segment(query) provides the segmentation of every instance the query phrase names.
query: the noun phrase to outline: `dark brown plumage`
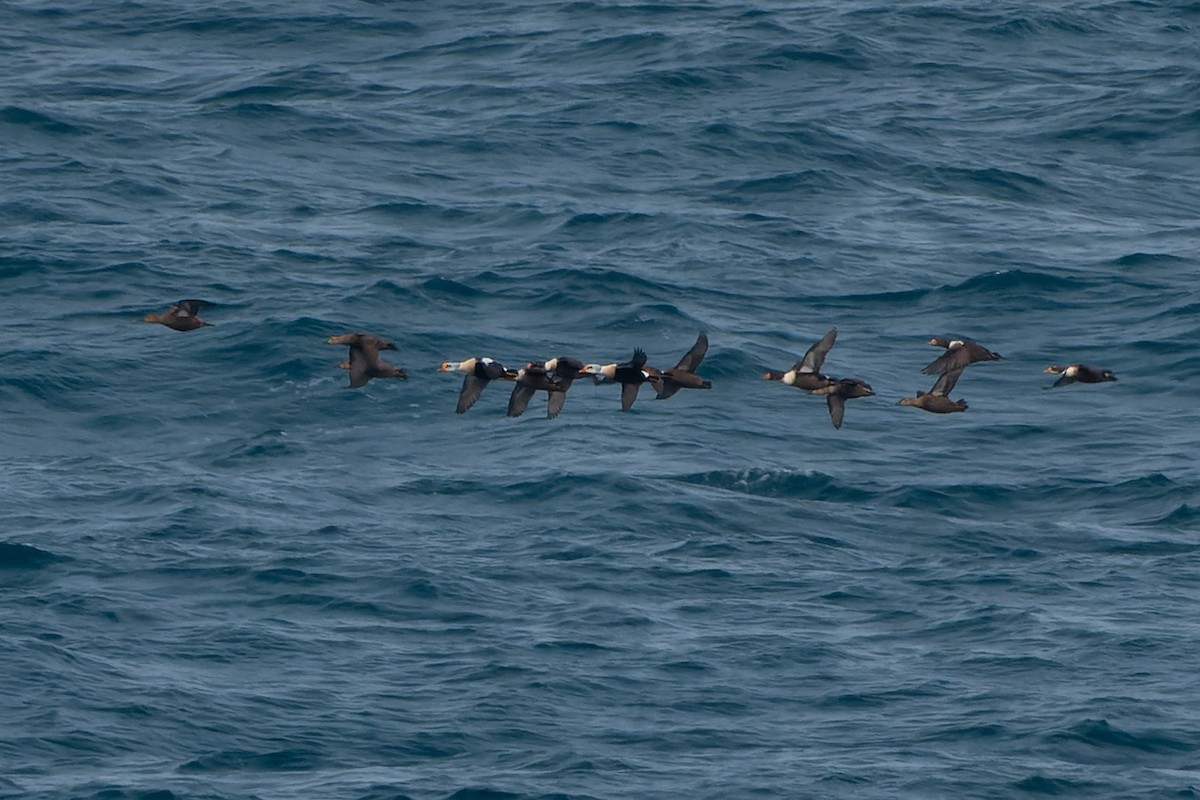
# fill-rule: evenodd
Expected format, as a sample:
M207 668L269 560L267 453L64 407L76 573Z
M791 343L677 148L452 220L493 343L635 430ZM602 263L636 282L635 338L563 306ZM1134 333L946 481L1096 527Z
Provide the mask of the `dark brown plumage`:
M934 337L927 343L933 346L945 348L945 352L922 370L924 374L938 374L955 369L964 368L970 364L982 361L992 361L1001 359L1000 355L972 340L964 338L951 339L940 337Z
M351 388L360 388L374 378L392 378L407 379L406 372L384 361L380 355L380 351L397 349L392 343L372 335L360 333L349 333L332 336L327 339L328 344L349 346L349 362L344 362L349 372Z
M694 374L707 353L709 343L705 333L701 332L693 346L682 358L676 366L662 372L654 382L657 393L656 399L667 399L683 388L710 389L712 385L710 381Z
M548 371L544 362L528 362L524 367L518 370L513 391L509 400L507 416L517 417L524 413L530 401L538 390L546 391L549 396L547 418L555 418L561 410L562 403L554 403L555 397L562 398L566 395L563 386Z
M810 347L801 360L796 362L788 372L769 371L763 375L764 379L779 381L808 392L814 392L832 387L838 379L821 374L820 370L828 353L836 341L837 331L834 327L821 339Z
M197 317L199 309L215 305L207 301L195 299L180 300L164 313L160 314L149 313L142 316L142 321L149 323L158 323L177 331L185 332L212 325L210 323Z
M956 401L950 400L948 396L953 389L962 373L964 368L961 367L947 371L940 376L928 393L918 392L916 397L901 399L897 404L903 406L913 406L932 413L947 413L962 412L968 409L966 401L961 399Z
M565 403L566 394L576 378L584 374L584 364L579 360L569 356L559 356L545 362L543 366L547 371L552 379L561 387L561 392L548 392L547 417L553 419L560 414Z
M865 382L854 378L833 379L835 382L829 386L812 393L817 394L825 394L827 401L827 406L832 423L835 429L841 429L844 415L845 400L871 396L875 394L871 386Z

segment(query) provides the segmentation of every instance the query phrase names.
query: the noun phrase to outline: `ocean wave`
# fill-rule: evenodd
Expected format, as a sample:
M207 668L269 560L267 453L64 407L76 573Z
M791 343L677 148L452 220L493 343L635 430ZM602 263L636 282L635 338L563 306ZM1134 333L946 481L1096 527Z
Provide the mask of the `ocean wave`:
M819 472L755 468L743 470L719 470L676 476L675 481L752 495L784 499L797 499L853 503L871 501L879 493L850 485L828 474Z
M213 445L197 453L196 457L203 459L213 467L226 469L242 466L248 461L263 459L267 460L302 455L308 450L295 439L289 439L283 430L269 430L247 438L234 439Z
M893 488L881 495L898 508L918 508L949 514L982 513L986 509L1033 507L1052 504L1057 508L1093 512L1105 519L1114 510L1143 507L1150 502L1169 503L1175 498L1191 497L1198 487L1175 481L1160 473L1151 473L1140 477L1118 482L1072 479L1013 485L1000 485L987 483L934 485L918 484Z
M17 200L0 203L0 219L10 224L19 225L35 223L49 223L70 221L75 219L72 215L60 210L52 205L45 202L36 200L26 201Z
M321 767L325 760L319 752L303 749L283 749L270 751L228 750L215 752L198 757L180 765L178 769L182 773L203 773L207 774L231 772L240 773L245 772L310 771Z
M463 222L474 218L475 214L464 209L442 205L409 201L396 200L383 203L374 204L351 212L357 214L379 215L383 217L399 219L431 218L441 221Z
M93 132L90 127L68 123L48 114L17 106L7 106L0 109L0 123L29 129L48 134L68 136L87 134Z
M224 117L242 119L288 119L294 121L307 118L306 113L292 106L262 101L253 102L247 101L242 101L220 106L220 110L209 112L213 117Z
M661 31L650 31L640 31L590 39L582 43L577 51L578 57L611 58L616 57L627 58L642 55L653 61L660 60L663 48L670 45L674 39Z
M623 231L627 232L631 223L645 227L654 221L655 215L646 213L620 211L622 212L577 212L562 224L562 228L569 231L588 230L595 230L616 225Z
M465 283L442 277L431 277L420 282L419 287L427 297L455 301L468 298L476 298L488 294Z
M764 197L776 194L788 196L798 192L809 193L834 192L846 190L854 182L844 172L831 169L809 169L801 171L775 174L770 176L736 180L722 180L713 185L714 198L723 202L736 205L762 207Z
M1037 176L996 168L917 167L909 169L912 179L932 191L959 196L977 196L989 199L1023 203L1048 202L1051 195L1069 196L1067 192L1056 188Z
M643 295L648 292L652 293L668 291L672 288L670 284L660 283L630 272L608 268L579 268L573 269L555 268L530 274L526 280L537 285L564 286L577 294L592 297L602 297L616 292L628 295Z
M1161 515L1153 516L1138 523L1142 527L1162 527L1186 531L1195 527L1200 520L1200 505L1193 502L1182 502Z
M1111 263L1123 267L1142 267L1168 265L1186 265L1194 263L1194 260L1167 253L1154 253L1138 252L1128 254L1118 258Z
M830 66L857 71L866 70L873 62L871 55L872 47L863 39L845 34L840 34L828 42L814 47L791 44L778 45L763 53L754 57L754 63L759 66L767 66L783 69L792 69L797 62Z
M41 549L32 545L9 542L0 542L0 569L38 569L60 559L61 557L49 551Z
M940 287L936 292L947 294L976 294L983 295L995 292L1064 293L1074 293L1095 286L1098 282L1075 277L1057 275L1047 272L1038 272L1021 269L1009 269L992 271L971 277L959 283Z
M1192 753L1200 749L1194 740L1152 731L1132 732L1113 725L1105 719L1086 719L1064 730L1049 734L1046 738L1050 743L1061 743L1065 742L1082 744L1091 748L1094 759L1103 759L1112 757L1123 758L1121 751L1130 751L1150 755L1172 755Z

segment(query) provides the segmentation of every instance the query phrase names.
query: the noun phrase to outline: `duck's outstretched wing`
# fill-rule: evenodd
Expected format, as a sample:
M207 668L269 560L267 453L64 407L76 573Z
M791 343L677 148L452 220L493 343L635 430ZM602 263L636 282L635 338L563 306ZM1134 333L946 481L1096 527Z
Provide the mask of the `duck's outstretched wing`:
M698 368L705 356L708 348L708 340L705 332L701 331L693 346L681 359L674 369L693 372Z
M657 392L656 400L666 399L674 395L683 385L669 376L664 375L655 387Z
M800 360L792 368L798 373L819 373L828 353L836 341L837 329L833 327L824 337L812 345Z
M634 403L637 397L641 383L626 383L622 384L621 397L621 405L622 411L628 411Z
M370 373L374 362L359 344L351 344L349 348L349 367L350 387L357 388L364 386L370 379Z
M560 356L555 359L555 368L553 372L553 379L561 386L564 393L569 389L575 378L579 376L584 367L583 363L577 359L567 356Z
M480 378L469 374L464 379L458 400L456 409L456 413L460 414L464 413L475 404L489 380L484 378Z
M565 390L563 391L553 391L548 393L547 416L548 419L555 419L561 412L565 403Z
M928 394L946 396L953 390L963 371L964 367L957 367L941 374L933 386Z
M525 412L536 391L533 387L518 381L515 386L510 396L508 405L507 416L512 417L517 417Z
M841 394L835 393L831 393L827 395L827 404L830 417L834 428L839 430L842 425L844 415L845 401Z
M626 369L641 370L647 362L647 357L644 351L640 348L635 348L633 355L629 361L618 365L618 369Z
M177 301L171 310L178 316L185 317L189 316L193 317L198 315L200 309L213 306L214 304L208 301L197 299L185 299Z

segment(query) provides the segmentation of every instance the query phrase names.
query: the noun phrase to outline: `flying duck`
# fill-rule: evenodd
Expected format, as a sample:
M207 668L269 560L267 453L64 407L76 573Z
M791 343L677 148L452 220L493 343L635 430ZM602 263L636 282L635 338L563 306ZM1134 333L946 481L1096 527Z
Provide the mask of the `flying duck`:
M641 348L635 348L633 355L629 361L618 364L612 363L604 365L588 364L583 367L583 373L594 376L599 382L617 382L622 385L621 398L622 411L628 411L636 399L641 384L645 382L658 383L661 379L661 374L658 370L646 366L647 356Z
M840 429L844 414L845 400L855 398L872 396L875 394L871 386L865 382L854 378L844 378L840 379L832 379L832 384L812 393L826 395L828 409L832 423L835 429Z
M559 356L546 361L543 365L554 381L561 386L561 392L557 393L552 392L548 394L547 417L553 419L561 413L565 400L565 396L575 379L584 375L584 364L578 359L568 356Z
M959 367L942 373L928 393L918 392L916 397L904 397L897 404L903 406L913 406L929 412L942 414L946 413L961 412L967 410L968 406L965 400L950 400L948 396L956 384L963 371L964 367Z
M682 358L676 366L662 372L659 380L654 382L657 393L656 399L667 399L682 388L711 389L711 382L694 374L705 356L708 348L708 340L705 332L701 332L693 346Z
M801 359L788 372L769 371L763 374L764 379L780 381L788 385L810 392L826 389L834 385L838 379L820 374L820 370L829 351L835 343L837 331L835 327L809 348Z
M538 390L544 390L548 393L547 418L556 418L561 412L565 399L565 393L584 365L575 359L567 357L558 357L544 362L529 362L517 372L514 388L509 401L507 416L516 417L524 413L531 399ZM573 362L573 368L568 362Z
M393 378L408 379L406 372L384 361L380 355L380 351L397 349L393 344L376 336L360 333L349 333L340 335L332 336L327 339L328 344L349 346L349 361L339 363L340 368L344 363L349 372L351 388L361 388L373 378Z
M440 372L457 371L465 374L455 413L463 414L476 402L485 386L492 380L515 380L518 372L505 369L500 363L489 357L475 357L457 362L443 362L439 367Z
M161 314L147 313L142 318L142 322L153 323L158 323L177 331L185 332L212 325L198 317L198 311L202 308L213 306L211 302L195 299L184 299L177 302L167 311Z
M1071 364L1064 368L1057 365L1048 366L1043 372L1057 374L1061 376L1050 388L1068 385L1075 382L1090 383L1097 383L1113 381L1117 380L1116 376L1109 370L1082 364Z
M934 337L928 341L928 345L945 348L945 352L922 370L924 374L931 375L949 371L953 369L964 368L970 364L982 361L992 361L1002 359L999 354L989 350L975 341L965 338L950 339L941 337Z

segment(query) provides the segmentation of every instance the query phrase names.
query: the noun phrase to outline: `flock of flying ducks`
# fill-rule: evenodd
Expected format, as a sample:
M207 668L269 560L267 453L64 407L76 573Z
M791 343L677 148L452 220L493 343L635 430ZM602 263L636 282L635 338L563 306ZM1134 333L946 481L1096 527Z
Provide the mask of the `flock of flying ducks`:
M519 417L540 390L547 393L547 417L553 419L561 413L567 392L576 379L585 378L597 383L621 383L621 410L630 410L643 383L650 383L658 400L670 398L681 389L710 389L712 382L695 374L708 350L708 338L702 331L692 347L673 368L662 371L648 365L646 353L638 347L628 361L608 364L585 363L566 355L539 362L528 362L518 370L509 369L490 357L473 357L459 362L443 361L438 370L465 374L455 412L462 415L476 403L486 385L496 380L514 383L508 404L507 416ZM949 398L964 370L973 363L999 360L1001 356L971 339L934 337L927 343L945 350L921 372L938 376L930 391L901 399L898 404L941 414L967 411L966 400ZM763 379L778 381L810 394L824 396L834 428L842 427L846 400L875 395L871 385L859 379L831 377L820 372L826 357L836 340L836 327L809 348L801 359L787 372L767 371ZM374 378L408 378L406 371L382 360L381 352L396 349L392 343L371 334L351 333L328 337L327 343L349 347L349 358L337 366L348 370L351 388L361 387ZM182 299L162 314L145 314L142 321L161 324L178 331L190 331L211 325L198 316L200 309L214 305L204 300ZM1111 371L1075 362L1065 367L1051 365L1043 371L1061 376L1050 388L1076 383L1100 383L1118 380Z

